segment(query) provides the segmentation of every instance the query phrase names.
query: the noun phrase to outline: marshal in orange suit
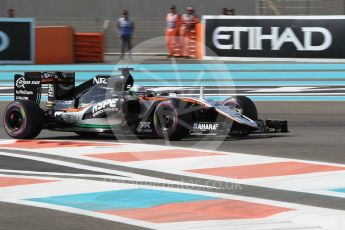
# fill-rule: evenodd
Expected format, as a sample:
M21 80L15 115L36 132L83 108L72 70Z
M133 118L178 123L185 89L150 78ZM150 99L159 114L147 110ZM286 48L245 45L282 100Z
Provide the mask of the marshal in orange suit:
M180 36L182 37L181 42L181 44L182 56L186 57L190 57L189 46L192 32L195 31L196 25L199 21L199 17L194 13L194 9L191 7L187 7L187 13L182 15L181 21Z
M179 42L178 35L179 37L180 25L180 16L177 12L176 8L173 4L170 8L170 12L167 14L166 19L166 43L169 55L168 56L168 57L172 57L175 55L174 50L176 46Z

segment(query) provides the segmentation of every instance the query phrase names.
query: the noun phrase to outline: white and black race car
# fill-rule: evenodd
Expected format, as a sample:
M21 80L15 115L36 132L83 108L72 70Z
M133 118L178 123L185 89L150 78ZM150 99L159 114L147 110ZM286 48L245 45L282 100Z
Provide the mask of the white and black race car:
M186 97L178 94L177 90L148 90L141 86L134 85L134 81L129 68L121 68L122 74L118 76L112 75L99 75L75 87L75 80L74 73L50 72L27 72L23 75L15 75L15 100L6 107L3 118L3 127L10 137L18 139L28 139L35 138L44 129L55 131L73 132L79 135L91 137L100 133L121 134L131 134L143 136L158 137L173 140L178 140L194 134L209 135L228 135L234 137L243 137L253 133L282 132L288 132L287 121L277 120L259 120L255 104L248 98L244 96L234 96L222 102L208 100L203 97L203 91L201 86L199 97ZM44 110L40 106L42 85L48 85L48 100Z

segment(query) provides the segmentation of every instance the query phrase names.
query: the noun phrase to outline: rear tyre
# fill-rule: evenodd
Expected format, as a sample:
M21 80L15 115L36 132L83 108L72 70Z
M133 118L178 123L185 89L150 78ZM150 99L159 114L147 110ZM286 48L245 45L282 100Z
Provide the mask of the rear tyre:
M184 138L189 135L190 131L190 127L192 118L192 114L189 112L184 112L182 106L180 106L178 102L170 100L168 101L164 101L159 104L156 108L154 114L154 129L158 136L164 139L173 140L179 140Z
M16 101L9 103L4 112L3 121L3 125L6 132L10 137L17 139L32 139L39 135L43 127L44 118L42 110L37 103L30 101L23 100L19 101Z
M240 111L243 115L251 119L252 120L256 121L258 120L258 116L257 109L253 101L247 97L243 96L233 96L233 97L226 99L223 103L223 105L233 107ZM231 130L230 135L232 137L244 137L248 136L251 132L249 128L235 124L234 124Z

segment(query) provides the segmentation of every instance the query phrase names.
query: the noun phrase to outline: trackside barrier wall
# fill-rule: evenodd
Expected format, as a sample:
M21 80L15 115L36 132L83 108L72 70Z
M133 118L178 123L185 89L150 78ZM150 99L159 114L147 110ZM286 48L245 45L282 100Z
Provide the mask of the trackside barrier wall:
M343 45L345 34L345 16L203 16L202 22L204 27L203 40L204 59L210 60L263 61L293 61L314 60L333 61L337 60L341 61L345 61L345 46Z
M189 38L188 53L189 57L194 58L196 58L197 48L197 33L196 26L200 23L196 23L194 29L192 29L190 34Z
M74 37L74 30L72 27L64 26L51 26L47 27L36 27L36 60L36 64L67 64L74 63L74 47L73 43Z
M203 38L202 34L203 24L201 23L197 23L196 26L196 58L198 59L202 59L203 57Z
M76 62L103 62L104 60L104 34L102 33L75 33L74 37L75 59Z

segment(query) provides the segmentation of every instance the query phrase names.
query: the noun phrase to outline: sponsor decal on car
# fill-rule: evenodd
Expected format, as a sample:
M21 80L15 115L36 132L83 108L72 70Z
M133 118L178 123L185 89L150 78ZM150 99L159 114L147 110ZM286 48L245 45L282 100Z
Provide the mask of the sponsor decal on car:
M71 122L80 120L80 115L76 114L66 113L67 114L63 114L62 116L64 120L69 121Z
M118 99L109 99L99 102L92 107L92 111L93 117L95 117L105 112L109 112L118 111L117 104Z
M20 96L16 96L16 100L29 100L29 98L27 97Z
M152 132L151 123L152 122L146 121L142 122L140 122L138 127L137 130L139 132L151 133Z
M16 83L16 88L21 89L19 88L25 89L25 85L40 85L40 81L31 81L27 80L23 77L21 77L17 79L15 85Z
M43 72L41 76L44 79L63 79L65 75L65 73L57 72Z
M51 84L49 84L48 87L48 97L50 97L54 98L55 97L55 93L54 86Z
M56 77L55 73L47 72L43 72L41 76L43 77L41 78L52 78Z
M34 92L26 90L16 90L16 94L27 95L33 95L34 93Z
M56 103L63 105L72 105L74 102L74 100L67 100L65 101L59 101Z
M81 108L86 107L96 102L93 100L91 102L87 103L80 103L78 107L79 108Z
M78 113L72 113L60 112L56 112L55 111L54 116L63 120L68 123L74 123L80 121L82 117L82 114Z
M97 76L93 78L93 84L107 84L107 81L108 79L104 77L97 77Z
M220 125L219 123L208 123L205 122L201 123L193 123L193 128L194 130L203 131L214 131L219 130L217 129L221 126Z

